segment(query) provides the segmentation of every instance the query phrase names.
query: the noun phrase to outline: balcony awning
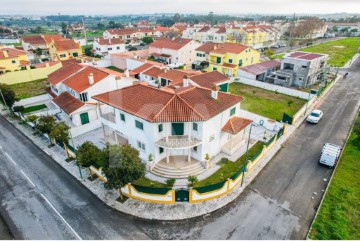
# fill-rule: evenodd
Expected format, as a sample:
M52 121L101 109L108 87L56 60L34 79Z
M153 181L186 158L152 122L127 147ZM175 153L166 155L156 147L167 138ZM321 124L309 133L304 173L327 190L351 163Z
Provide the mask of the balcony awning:
M226 132L230 134L235 135L244 129L253 122L252 121L252 120L235 116L234 116L226 123L222 129L222 131Z

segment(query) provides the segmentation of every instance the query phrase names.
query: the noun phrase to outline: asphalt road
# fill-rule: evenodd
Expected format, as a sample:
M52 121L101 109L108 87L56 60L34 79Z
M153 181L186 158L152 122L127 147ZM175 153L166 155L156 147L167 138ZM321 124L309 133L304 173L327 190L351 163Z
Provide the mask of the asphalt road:
M279 152L257 177L236 200L222 209L202 217L181 221L169 222L138 219L115 211L108 207L24 136L0 116L0 213L16 239L195 239L304 239L320 202L324 190L328 183L332 170L318 165L317 161L323 144L327 142L343 145L346 137L360 104L360 59L349 71L349 78L338 82L319 107L325 113L322 121L317 125L302 124Z

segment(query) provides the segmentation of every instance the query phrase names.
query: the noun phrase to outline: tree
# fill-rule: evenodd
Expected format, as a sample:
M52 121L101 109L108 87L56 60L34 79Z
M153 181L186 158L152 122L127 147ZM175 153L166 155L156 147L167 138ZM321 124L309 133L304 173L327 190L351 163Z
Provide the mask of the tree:
M64 22L61 23L61 29L63 30L61 30L64 36L66 37L67 33L67 24Z
M43 32L43 30L41 26L37 26L35 30L35 33L39 34Z
M232 39L236 42L234 43L243 43L245 38L245 35L242 33L237 31L233 31L231 34Z
M35 133L37 133L37 121L39 117L35 115L29 115L28 117L27 115L26 121L30 122L34 124L34 127L32 127L36 130Z
M14 112L19 112L17 113L22 112L26 109L25 108L24 106L14 106L13 109Z
M89 167L92 165L93 165L99 161L102 157L102 151L95 145L91 142L89 141L87 141L85 142L77 148L77 157L78 165L79 165L83 167Z
M299 25L295 27L293 34L296 37L305 38L312 35L315 31L325 26L325 23L318 18L314 17L310 18L309 18L301 22Z
M126 184L138 179L144 175L145 171L145 165L141 161L139 157L139 152L128 144L124 145L108 145L103 151L105 160L109 163L104 169L104 173L108 181L105 185L109 188L119 189Z
M180 22L181 20L181 15L178 13L176 13L173 18L174 21L176 22Z
M195 176L188 176L188 180L189 184L187 185L192 186L193 186L198 182L198 178Z
M142 43L143 42L148 45L152 43L153 42L153 38L148 36L147 37L143 37L142 39Z
M172 188L174 185L176 181L176 179L174 178L170 178L166 180L166 183L168 187Z
M105 29L105 25L101 23L98 23L97 26L97 28L103 30L101 29Z
M166 37L170 38L174 38L178 36L178 33L175 31L172 30L166 33Z
M41 132L40 133L49 135L53 128L55 124L55 118L52 116L46 115L48 116L43 116L39 117L37 125L37 129ZM51 138L49 138L50 140L50 144L52 144Z
M269 58L275 54L275 52L270 49L265 49L267 50L263 50L265 51L263 52L265 56Z
M58 143L62 143L67 146L70 138L69 135L69 127L62 121L63 122L55 123L53 126L49 134L49 136L50 138L56 140L54 141Z
M0 84L0 90L2 94L2 96L0 96L0 102L1 102L7 106L7 107L11 108L17 99L15 98L15 94L13 90L8 85L4 84ZM5 104L4 102L5 100Z

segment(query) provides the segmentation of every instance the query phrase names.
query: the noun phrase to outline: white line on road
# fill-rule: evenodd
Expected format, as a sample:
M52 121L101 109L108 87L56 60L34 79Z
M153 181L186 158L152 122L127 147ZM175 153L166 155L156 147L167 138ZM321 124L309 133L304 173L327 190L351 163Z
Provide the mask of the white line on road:
M23 170L20 170L21 172L30 183L35 187L35 185L31 180L24 172Z
M41 195L42 197L49 205L55 212L63 221L71 230L79 240L83 240L82 239L77 233L70 225L62 216L56 209L42 193Z
M16 162L13 160L9 154L5 152L5 155L12 161L15 166L17 166Z

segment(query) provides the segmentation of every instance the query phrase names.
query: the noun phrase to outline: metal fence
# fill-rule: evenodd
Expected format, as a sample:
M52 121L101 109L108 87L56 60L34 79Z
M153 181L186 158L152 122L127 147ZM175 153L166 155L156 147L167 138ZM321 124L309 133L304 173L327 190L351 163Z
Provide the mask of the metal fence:
M223 187L227 180L224 180L224 181L217 183L205 186L194 188L194 190L195 190L199 193L203 193L210 192L216 190L217 190Z
M138 191L144 193L152 194L156 194L163 195L167 193L172 189L170 188L162 188L146 187L134 184L131 185Z

